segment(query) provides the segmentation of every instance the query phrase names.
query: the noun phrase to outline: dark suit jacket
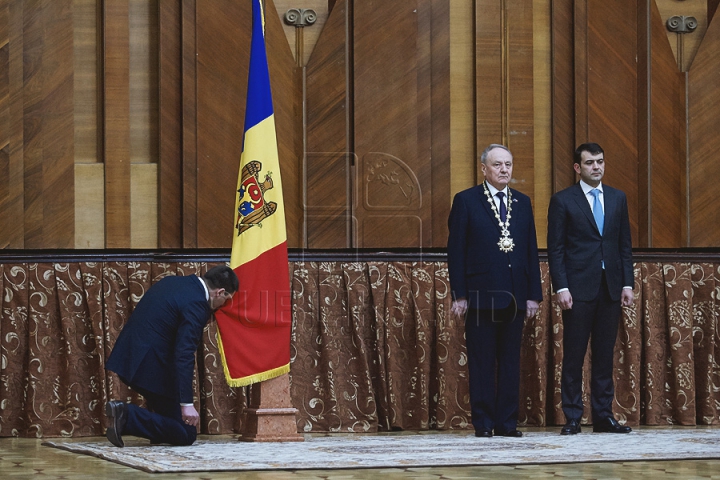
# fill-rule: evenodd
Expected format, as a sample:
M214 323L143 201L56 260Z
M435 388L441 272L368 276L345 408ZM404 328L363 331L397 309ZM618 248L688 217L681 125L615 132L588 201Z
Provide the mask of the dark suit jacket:
M501 230L481 185L460 192L455 196L449 218L448 265L451 286L454 298L467 298L469 308L480 309L500 309L509 306L514 295L519 310L525 310L527 300L542 301L542 294L535 226L530 198L515 190L511 190L512 204L510 227L510 234L515 244L512 252L506 253L500 251L498 244Z
M568 287L574 301L589 301L595 298L601 286L602 270L602 262L604 261L606 278L612 300L619 300L623 286L634 286L631 237L626 196L623 192L603 184L604 208L604 220L603 235L601 236L596 224L588 201L579 183L552 195L548 213L548 262L554 291Z
M193 403L192 381L194 372L195 354L205 326L212 313L201 280L195 275L181 277L166 277L151 287L144 295L121 332L106 364L106 369L115 372L128 385L176 400L180 403Z

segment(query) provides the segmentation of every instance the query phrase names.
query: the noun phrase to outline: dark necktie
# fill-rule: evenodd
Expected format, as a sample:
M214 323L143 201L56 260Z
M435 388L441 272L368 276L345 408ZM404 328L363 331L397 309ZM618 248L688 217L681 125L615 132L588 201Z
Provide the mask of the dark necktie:
M507 213L507 209L504 200L504 196L505 196L504 192L499 192L495 195L499 198L499 203L500 205L499 210L502 223L506 221Z

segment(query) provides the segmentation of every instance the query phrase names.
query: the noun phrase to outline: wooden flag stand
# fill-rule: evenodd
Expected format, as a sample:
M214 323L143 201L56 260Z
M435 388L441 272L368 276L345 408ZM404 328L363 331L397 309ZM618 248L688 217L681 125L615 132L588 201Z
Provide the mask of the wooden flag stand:
M279 377L255 384L251 388L250 406L245 409L246 418L243 432L238 441L257 442L277 442L304 441L304 437L297 432L296 415L298 410L292 406L289 389L289 375L285 374Z

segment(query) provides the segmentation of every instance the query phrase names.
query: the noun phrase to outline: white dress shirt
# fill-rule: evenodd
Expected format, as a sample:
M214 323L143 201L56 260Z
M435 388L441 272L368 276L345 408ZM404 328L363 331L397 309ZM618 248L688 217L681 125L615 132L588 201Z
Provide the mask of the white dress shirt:
M492 197L499 214L500 211L500 198L495 195L499 192L503 192L505 194L502 200L506 207L507 212L508 187L506 186L501 190L499 190L492 185L488 182L485 182L487 186Z
M600 182L597 187L593 187L586 183L581 179L579 183L582 189L589 204L591 210L594 214L594 195L590 193L593 189L597 189L601 192L598 196L601 206L603 210L603 215L605 212L604 199L604 195L602 183ZM568 288L563 288L556 291L556 293L560 293L569 290ZM632 286L624 286L623 289L632 289ZM604 263L603 268L604 270Z

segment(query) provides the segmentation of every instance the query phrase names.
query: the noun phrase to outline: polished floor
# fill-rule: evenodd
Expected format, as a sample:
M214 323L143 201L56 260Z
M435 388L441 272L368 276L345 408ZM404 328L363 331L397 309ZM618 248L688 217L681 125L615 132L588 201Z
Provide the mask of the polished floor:
M190 479L286 479L291 480L328 479L332 480L349 479L393 478L402 479L492 479L559 478L582 479L720 479L720 460L651 461L634 462L535 465L476 467L408 468L332 470L263 471L255 472L218 472L178 474L151 474L96 458L42 446L40 439L0 438L0 479L147 479L151 478L165 480ZM535 431L543 431L546 429L525 429Z

